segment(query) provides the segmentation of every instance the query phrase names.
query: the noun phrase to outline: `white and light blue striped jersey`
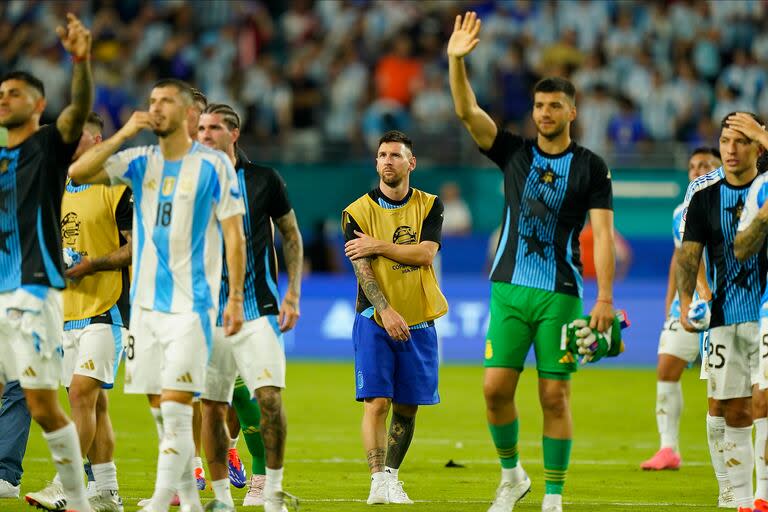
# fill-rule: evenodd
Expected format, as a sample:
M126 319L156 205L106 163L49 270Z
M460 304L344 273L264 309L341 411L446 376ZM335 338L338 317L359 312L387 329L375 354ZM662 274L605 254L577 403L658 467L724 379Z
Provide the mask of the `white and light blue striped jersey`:
M723 166L716 169L691 181L688 185L684 199L681 219L679 225L679 232L680 240L682 241L685 230L686 219L687 215L687 210L690 203L691 199L695 193L721 181L725 176Z
M682 203L676 207L673 213L673 221L672 225L673 231L673 238L675 250L681 247L682 243L682 232L680 231L684 208L685 208L684 203ZM667 313L668 317L676 319L679 319L680 315L680 305L678 293L676 292L673 300Z
M134 193L133 279L131 289L131 305L162 312L201 312L217 307L221 279L223 250L220 221L245 212L237 178L230 160L224 153L203 146L195 142L188 153L178 161L165 161L158 145L131 148L117 153L108 159L104 167L113 184L121 183L130 186Z
M751 185L746 198L741 214L737 230L740 232L746 230L754 220L759 210L768 198L768 174L760 174L755 179ZM761 318L768 317L768 285L762 294L760 314Z

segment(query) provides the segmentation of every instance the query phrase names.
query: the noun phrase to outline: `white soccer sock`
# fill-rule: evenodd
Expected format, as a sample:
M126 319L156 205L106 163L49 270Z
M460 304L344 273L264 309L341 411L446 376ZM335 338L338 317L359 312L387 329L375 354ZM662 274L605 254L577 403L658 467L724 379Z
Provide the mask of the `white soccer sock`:
M200 457L193 457L193 461L194 469L203 469L203 465L202 458Z
M519 461L518 464L513 468L501 468L501 482L511 482L516 483L524 480L526 475Z
M228 478L211 482L215 497L215 499L230 506L234 506L234 502L231 494L230 487L230 482Z
M230 439L230 449L233 449L237 447L238 442L238 438L237 437Z
M154 420L159 440L162 439L164 431L163 420L162 413L160 408L150 407L150 410Z
M399 468L394 468L387 466L385 466L385 473L392 475L392 477L396 479L398 478Z
M194 452L194 444L192 432L192 406L170 401L163 401L161 405L164 429L164 434L160 442L159 449L156 481L154 494L152 498L152 509L156 512L167 512L171 499L175 491L179 487L182 471L187 465Z
M200 503L200 499L195 476L194 474L195 466L193 462L194 457L190 457L184 467L178 488L178 493L181 505L186 507L189 506L196 510Z
M91 468L92 468L98 491L117 491L119 488L116 473L116 466L113 460L109 462L98 464L92 464Z
M75 510L89 510L84 481L85 477L77 432L74 423L71 422L61 429L43 434L48 446L67 500L67 508Z
M766 441L768 437L768 419L764 418L756 418L753 423L755 429L754 452L756 478L755 499L768 500L768 466L766 465L765 454Z
M724 433L723 454L729 478L734 495L735 506L742 507L750 506L753 502L753 489L752 474L754 466L752 436L752 427L731 427L726 424Z
M271 469L267 467L266 469L265 490L265 496L269 496L275 493L282 491L283 468L275 469Z
M386 473L382 471L383 472L376 472L371 474L371 480L372 482L376 482L387 478L387 474ZM271 471L268 468L267 471Z
M725 426L725 419L721 417L710 416L708 413L706 418L707 432L707 437L712 465L719 487L720 492L724 492L725 488L730 486L730 483L722 451L723 445Z
M542 505L542 509L553 506L557 506L562 507L562 494L545 494L543 500Z
M656 413L658 430L660 435L661 448L669 447L678 452L679 427L683 403L683 396L680 382L658 381L657 386Z

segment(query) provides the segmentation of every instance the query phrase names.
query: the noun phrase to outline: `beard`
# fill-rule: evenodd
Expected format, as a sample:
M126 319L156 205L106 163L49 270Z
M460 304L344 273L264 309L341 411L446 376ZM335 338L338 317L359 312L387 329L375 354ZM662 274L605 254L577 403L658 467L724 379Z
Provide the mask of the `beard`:
M155 128L153 131L154 134L160 138L164 138L170 135L179 129L181 125L180 121L169 120L167 128Z
M560 136L564 132L567 125L565 124L555 125L551 132L545 133L537 126L537 132L541 135L546 139L550 141Z
M22 114L13 114L5 120L0 122L0 126L5 128L8 130L12 130L18 128L22 126L28 122L31 116L26 116L26 117Z
M385 177L382 173L381 179L383 183L390 187L395 188L401 184L403 180L403 178L399 176Z

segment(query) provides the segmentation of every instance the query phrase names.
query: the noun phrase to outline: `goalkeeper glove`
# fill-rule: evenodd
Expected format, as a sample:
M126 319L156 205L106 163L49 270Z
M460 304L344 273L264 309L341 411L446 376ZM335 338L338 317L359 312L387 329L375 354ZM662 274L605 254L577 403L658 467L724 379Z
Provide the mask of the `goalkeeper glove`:
M588 327L592 317L586 315L573 321L569 324L563 326L563 336L561 340L561 348L575 356L581 356L581 363L596 362L604 357L615 357L625 350L621 334L622 330L630 325L624 310L617 311L612 324L607 331L600 333Z

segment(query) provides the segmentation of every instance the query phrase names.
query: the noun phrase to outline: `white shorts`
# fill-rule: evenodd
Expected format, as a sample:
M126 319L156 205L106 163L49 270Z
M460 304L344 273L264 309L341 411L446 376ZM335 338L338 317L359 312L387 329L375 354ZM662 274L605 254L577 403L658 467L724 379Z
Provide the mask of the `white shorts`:
M88 325L81 329L64 330L64 344L63 376L62 381L66 387L70 386L74 374L90 377L101 382L104 389L112 389L123 350L123 345L128 341L128 331L123 327L117 325L98 323Z
M768 388L768 318L761 318L760 322L759 343L759 366L757 382L761 390Z
M61 292L56 289L39 286L31 286L0 294L0 385L12 380L19 380L22 388L29 389L56 389L60 386L62 367L62 334L63 316Z
M665 323L659 339L658 354L665 354L673 356L690 363L696 359L699 353L700 347L699 343L700 335L697 333L692 333L685 330L680 323L679 319L669 317Z
M720 400L748 397L752 397L752 385L758 383L759 366L758 349L758 322L747 322L732 325L717 327L710 330L709 342L707 351L708 397Z
M215 314L214 309L204 313L189 312L185 313L165 313L137 307L132 308L129 339L125 345L126 363L125 392L136 394L160 394L163 389L191 392L202 392L205 388L205 371L212 343Z
M215 329L213 352L207 368L206 387L201 398L221 402L231 402L236 376L240 374L252 397L255 389L267 386L285 388L286 362L282 334L279 329L276 315L269 315L245 323L239 332L233 336L225 337L223 328L219 327Z

